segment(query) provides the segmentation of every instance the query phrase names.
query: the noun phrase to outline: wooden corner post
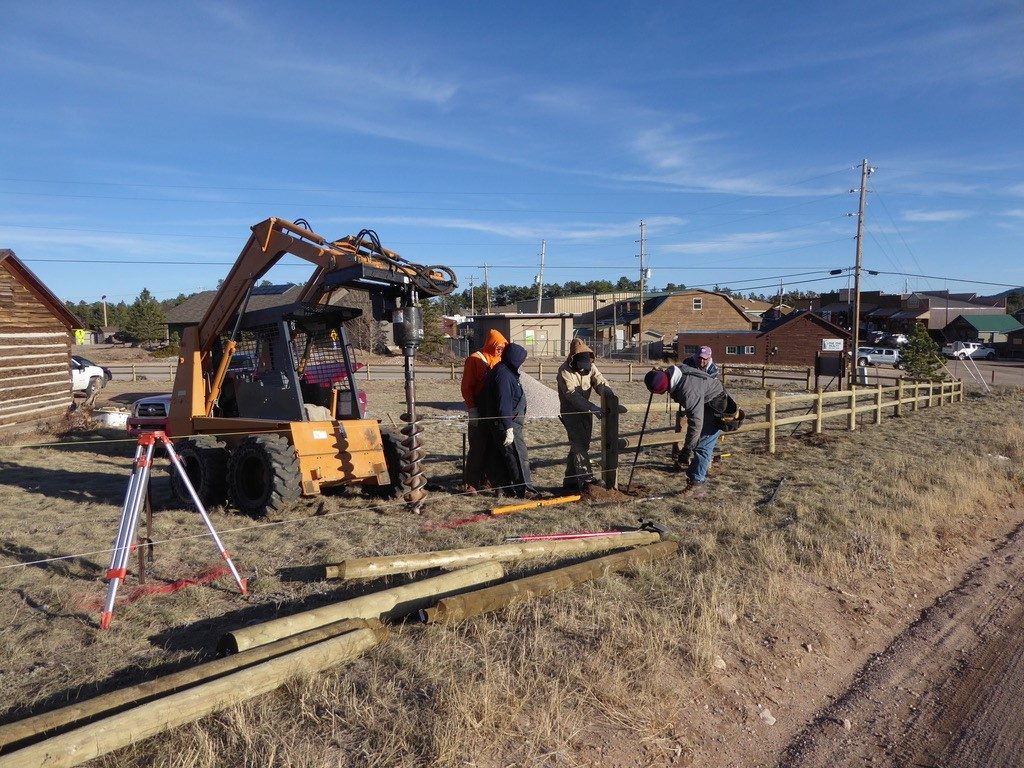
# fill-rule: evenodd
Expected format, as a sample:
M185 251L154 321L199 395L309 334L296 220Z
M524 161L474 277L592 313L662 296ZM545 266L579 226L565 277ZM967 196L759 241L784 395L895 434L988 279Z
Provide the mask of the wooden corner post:
M767 391L766 422L768 422L767 437L767 444L768 452L774 454L776 451L776 411L777 405L776 401L777 395L777 391L773 388Z
M618 489L619 441L619 398L610 388L605 386L601 396L601 405L603 412L603 417L601 421L601 467L602 477L605 487L611 489Z

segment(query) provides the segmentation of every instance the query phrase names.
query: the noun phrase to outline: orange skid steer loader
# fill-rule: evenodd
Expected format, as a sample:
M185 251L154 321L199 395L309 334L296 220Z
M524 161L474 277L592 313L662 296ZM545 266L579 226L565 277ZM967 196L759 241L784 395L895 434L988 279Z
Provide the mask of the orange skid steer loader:
M407 421L415 428L414 354L423 335L419 298L449 294L456 286L455 274L448 267L417 265L382 247L372 230L331 242L300 225L273 217L252 227L253 233L198 325L184 329L168 424L183 464L204 505L229 502L244 514L258 515L284 508L300 496L317 495L325 487L357 484L378 495L394 497L405 484L405 499L417 509L425 495L415 429L405 439L381 431L379 421L364 417L364 402L354 380L355 362L344 326L362 312L343 303L350 290L368 292L374 320L393 319L396 339L405 356ZM293 304L247 312L251 297L259 294L258 281L287 253L315 264L314 272ZM171 485L180 501L189 502L187 491L176 477Z

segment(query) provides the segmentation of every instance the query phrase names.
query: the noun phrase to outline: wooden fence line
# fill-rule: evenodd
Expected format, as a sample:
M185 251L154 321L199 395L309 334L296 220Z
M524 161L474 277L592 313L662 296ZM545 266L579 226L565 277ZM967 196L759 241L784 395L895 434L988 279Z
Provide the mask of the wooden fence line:
M776 453L777 430L783 426L813 423L815 434L822 434L826 419L847 417L847 430L858 429L857 415L871 412L873 424L881 424L886 409L892 409L892 416L904 416L908 405L913 413L921 407L930 408L964 401L964 385L962 380L935 382L904 382L901 378L895 386L884 387L880 382L874 387L852 387L848 390L829 392L819 389L812 395L779 396L775 389L767 389L764 421L752 421L748 418L740 428L730 434L765 431L767 452ZM620 453L637 449L640 433L622 433L619 428L619 414L645 411L647 404L622 404L614 392L607 387L601 401L603 416L601 430L601 462L604 485L609 488L619 488L618 470ZM648 447L681 443L684 433L662 429L645 432L642 445ZM780 406L785 414L788 405L809 403L811 407L803 414L779 416ZM826 403L844 401L841 408L826 410Z

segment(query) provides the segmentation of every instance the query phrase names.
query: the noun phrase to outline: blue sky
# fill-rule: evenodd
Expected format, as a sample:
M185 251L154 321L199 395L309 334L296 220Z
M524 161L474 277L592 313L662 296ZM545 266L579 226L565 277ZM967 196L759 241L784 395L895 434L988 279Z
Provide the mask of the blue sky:
M144 285L161 298L215 285L245 242L250 225L268 217L303 218L330 239L372 227L385 245L416 262L453 264L463 285L481 280L487 263L492 283L532 283L542 239L547 241L546 281L637 276L639 221L644 220L653 284L724 285L766 293L779 283L816 290L845 287L846 277L821 279L854 261L859 162L865 157L877 169L871 178L863 261L870 269L1024 285L1024 4L973 0L966 2L751 3L229 3L3 3L0 50L4 103L0 148L0 247L13 248L63 299L132 299ZM867 275L864 289L1001 290L944 279ZM270 275L274 280L304 281L308 268L285 262Z

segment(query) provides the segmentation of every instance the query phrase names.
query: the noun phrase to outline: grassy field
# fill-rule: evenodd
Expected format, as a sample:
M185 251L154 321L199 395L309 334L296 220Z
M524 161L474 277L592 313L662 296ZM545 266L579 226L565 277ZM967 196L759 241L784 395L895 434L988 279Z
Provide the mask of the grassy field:
M632 497L550 508L450 529L435 524L485 511L494 499L457 496L461 447L457 383L429 381L421 390L433 487L424 516L411 516L400 504L369 502L356 491L309 499L280 517L252 520L216 508L213 521L253 588L250 598L237 595L229 578L164 595L139 595L131 577L109 632L96 629L110 544L115 534L133 447L131 442L69 442L47 447L0 446L1 671L6 722L194 663L211 652L223 631L374 589L380 584L348 585L318 580L312 566L341 558L497 543L512 533L594 529L650 517L667 525L681 544L679 557L452 628L400 625L384 645L335 674L295 681L278 692L111 755L98 764L151 766L282 765L438 766L687 764L710 736L710 715L692 709L725 660L742 675L744 659L764 658L765 627L787 617L827 655L832 622L857 622L856 615L812 616L805 609L819 591L873 583L884 585L940 564L975 543L989 518L1018 503L1024 474L1024 395L1017 389L896 419L848 433L843 419L827 422L824 436L780 438L778 454L765 453L762 435L728 439L732 458L715 467L707 500L688 502L675 496L684 479L668 473L667 447L641 454ZM168 506L155 515L156 558L150 581L165 583L201 575L219 562L196 514ZM565 452L549 449L531 453L539 486L554 493L561 484ZM371 403L386 425L400 412L400 382L372 382ZM531 421L526 436L535 446L564 440L559 421ZM618 387L625 402L647 401L642 384ZM761 392L737 391L741 405L760 406ZM745 728L749 719L741 713L715 722ZM762 683L751 668L748 681L753 694ZM669 422L664 410L652 418L662 427ZM764 503L784 477L773 504Z

